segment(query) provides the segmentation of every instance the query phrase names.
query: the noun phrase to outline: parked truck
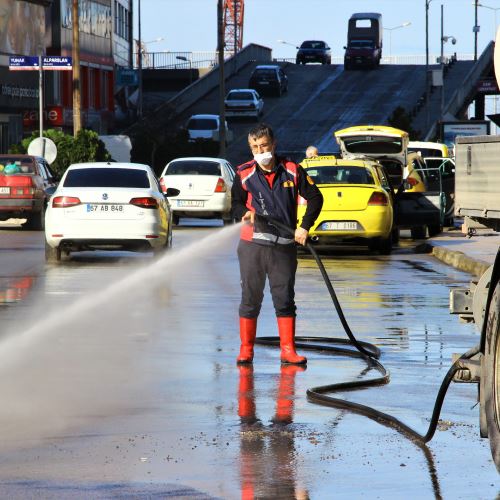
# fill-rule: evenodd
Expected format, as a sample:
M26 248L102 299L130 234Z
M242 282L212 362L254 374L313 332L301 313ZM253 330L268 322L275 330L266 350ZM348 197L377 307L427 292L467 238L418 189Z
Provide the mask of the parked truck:
M500 248L494 263L477 281L473 281L469 288L451 290L450 296L450 311L475 322L481 336L477 353L471 358L460 362L462 368L455 377L455 381L479 383L480 421L480 436L489 439L493 458L497 468L500 472ZM476 136L472 137L457 137L455 149L456 154L455 189L455 216L469 218L494 231L500 231L500 167L498 159L500 155L500 136Z
M380 63L382 55L382 36L383 32L382 21L382 15L379 13L354 13L350 18L348 24L347 46L345 46L344 69L349 70L356 67L371 68L376 68Z

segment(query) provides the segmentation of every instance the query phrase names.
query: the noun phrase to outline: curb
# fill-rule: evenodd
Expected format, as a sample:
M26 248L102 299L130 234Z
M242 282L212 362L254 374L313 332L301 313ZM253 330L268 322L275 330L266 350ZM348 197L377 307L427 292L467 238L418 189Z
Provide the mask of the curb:
M479 277L491 266L490 264L480 260L476 260L464 254L463 252L450 250L441 246L434 246L427 244L432 255L446 264L460 270Z

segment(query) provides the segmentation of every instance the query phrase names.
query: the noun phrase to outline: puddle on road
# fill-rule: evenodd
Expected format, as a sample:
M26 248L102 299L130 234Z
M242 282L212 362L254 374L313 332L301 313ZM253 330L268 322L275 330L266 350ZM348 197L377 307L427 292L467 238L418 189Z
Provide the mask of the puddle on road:
M103 271L91 273L87 269L79 268L75 275L81 280L93 279L92 285L85 284L71 294L62 294L53 288L52 295L22 312L27 316L18 319L15 328L3 333L0 343L0 399L5 402L0 409L0 441L5 445L19 439L28 440L47 436L61 428L78 426L99 416L113 414L131 406L131 401L148 399L145 390L152 375L138 353L140 344L163 328L154 312L162 302L168 302L172 293L177 296L175 313L166 326L182 321L184 330L190 330L190 294L194 286L194 278L204 266L207 279L212 279L224 289L224 277L211 276L218 266L210 264L214 255L220 254L220 250L231 246L239 230L239 224L218 231L180 250L174 250L147 265L136 269L128 267L122 270L126 274L114 282L109 282L109 276ZM169 290L165 283L185 281L186 289Z

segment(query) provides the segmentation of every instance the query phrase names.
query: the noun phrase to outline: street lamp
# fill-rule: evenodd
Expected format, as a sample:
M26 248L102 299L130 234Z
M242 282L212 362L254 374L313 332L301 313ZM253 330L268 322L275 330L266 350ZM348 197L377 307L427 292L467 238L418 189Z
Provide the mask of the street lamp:
M391 58L392 54L392 31L409 26L410 24L411 26L411 22L407 21L397 26L390 28L384 28L384 30L389 31L389 58Z
M297 48L297 45L286 41L280 39L276 41L279 43L280 43L292 46L295 48Z
M500 7L495 8L490 6L485 5L481 3L477 3L477 6L477 7L481 7L494 11L494 27L493 40L496 40L497 22L497 11L500 10ZM497 95L493 95L494 107L494 114L497 114ZM496 124L495 125L495 134L497 130ZM476 3L474 2L473 3L474 6Z
M299 47L297 45L281 39L278 39L277 42L283 44L291 46L298 50Z
M176 56L176 59L179 60L189 63L189 85L191 85L192 81L192 63L191 59L184 56Z
M426 131L429 126L429 121L430 107L428 102L429 94L430 81L429 68L429 32L428 25L429 27L428 16L429 6L432 0L425 0L425 25L426 47L426 63L425 67L426 73L426 89L425 93L426 101Z
M441 50L440 63L442 79L441 94L441 111L440 113L441 121L443 120L444 106L444 43L447 43L449 40L454 46L457 42L457 40L454 36L448 35L444 35L444 7L441 3Z
M500 7L495 8L481 3L477 3L477 7L481 7L494 11L494 31L493 40L495 40L497 27L497 11L500 10ZM472 2L473 5L475 5L475 2Z

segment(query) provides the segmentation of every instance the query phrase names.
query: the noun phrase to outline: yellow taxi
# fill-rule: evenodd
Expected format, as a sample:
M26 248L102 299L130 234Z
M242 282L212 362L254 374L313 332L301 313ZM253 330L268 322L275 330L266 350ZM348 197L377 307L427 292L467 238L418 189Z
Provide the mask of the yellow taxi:
M403 186L405 191L414 192L426 192L426 186L422 178L421 172L425 165L420 155L415 152L408 152L409 136L407 132L393 127L378 125L359 125L336 131L334 135L340 147L342 158L358 159L367 158L374 159L385 167L394 190Z
M434 157L449 158L450 154L449 150L446 144L437 142L421 141L409 141L408 148L408 152L415 152L419 153L424 159L428 157Z
M392 249L393 205L393 194L388 177L383 166L376 161L365 159L338 159L334 156L321 156L303 160L301 164L323 194L324 200L322 210L315 224L310 231L311 240L317 245L326 246L342 242L368 244L369 248L383 254L389 254ZM306 200L299 199L298 214L299 225L306 210Z

